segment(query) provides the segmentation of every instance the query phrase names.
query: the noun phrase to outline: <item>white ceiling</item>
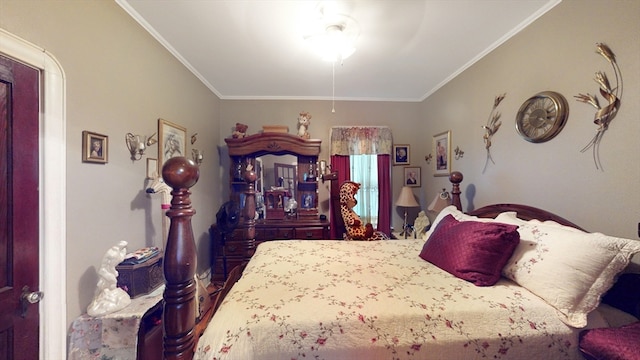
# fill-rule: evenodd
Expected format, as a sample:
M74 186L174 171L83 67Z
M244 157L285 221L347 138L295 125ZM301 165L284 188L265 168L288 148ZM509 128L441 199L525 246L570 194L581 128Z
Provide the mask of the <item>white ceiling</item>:
M300 0L116 0L118 4L144 27L195 74L221 99L326 99L363 100L421 101L475 62L556 5L560 0L373 0L334 1L359 24L360 30L354 55L335 65L335 95L332 80L332 64L322 60L305 46L301 29L308 13L318 5L318 1Z

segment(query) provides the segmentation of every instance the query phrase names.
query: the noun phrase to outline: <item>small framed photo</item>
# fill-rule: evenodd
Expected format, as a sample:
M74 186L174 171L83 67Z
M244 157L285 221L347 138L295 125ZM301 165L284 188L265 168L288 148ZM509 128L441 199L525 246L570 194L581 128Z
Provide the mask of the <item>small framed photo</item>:
M158 168L158 163L157 159L153 158L148 158L147 157L146 162L147 179L153 179L157 178L160 174Z
M420 187L421 185L421 168L419 167L405 167L404 170L404 185L411 187Z
M404 144L397 144L393 146L393 165L410 165L410 145Z
M169 158L180 156L186 156L186 128L163 119L158 119L158 131L159 135L158 154L158 164L160 169Z
M451 130L433 136L433 151L436 155L435 167L434 176L449 176L451 172Z
M108 162L108 136L88 131L82 131L82 162L100 163L105 164Z
M305 209L315 208L314 199L314 195L310 193L308 193L302 195L302 208Z

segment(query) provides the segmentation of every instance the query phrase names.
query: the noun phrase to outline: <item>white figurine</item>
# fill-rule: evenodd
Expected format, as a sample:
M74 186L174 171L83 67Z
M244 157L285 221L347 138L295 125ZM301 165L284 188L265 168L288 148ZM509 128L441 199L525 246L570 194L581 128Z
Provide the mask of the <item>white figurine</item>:
M126 255L126 251L127 241L120 241L119 243L108 250L103 257L100 269L98 271L99 280L94 298L87 309L88 315L96 317L104 315L121 310L131 303L131 297L122 289L117 287L117 278L118 274L116 267L119 263L123 261Z

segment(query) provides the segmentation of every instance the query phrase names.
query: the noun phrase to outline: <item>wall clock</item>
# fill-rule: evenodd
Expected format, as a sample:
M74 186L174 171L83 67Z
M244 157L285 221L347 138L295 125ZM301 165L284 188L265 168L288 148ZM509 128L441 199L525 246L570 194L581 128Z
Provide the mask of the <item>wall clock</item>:
M526 100L520 108L516 116L516 130L524 139L530 142L537 143L545 142L550 140L560 133L567 121L569 110L567 101L561 94L551 91L545 91L537 94Z

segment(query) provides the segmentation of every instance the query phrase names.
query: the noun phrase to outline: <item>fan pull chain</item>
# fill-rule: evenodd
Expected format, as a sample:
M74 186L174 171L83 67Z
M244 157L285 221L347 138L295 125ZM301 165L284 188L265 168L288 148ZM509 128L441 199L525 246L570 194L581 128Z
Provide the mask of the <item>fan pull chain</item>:
M335 61L333 61L332 64L332 113L335 113Z

